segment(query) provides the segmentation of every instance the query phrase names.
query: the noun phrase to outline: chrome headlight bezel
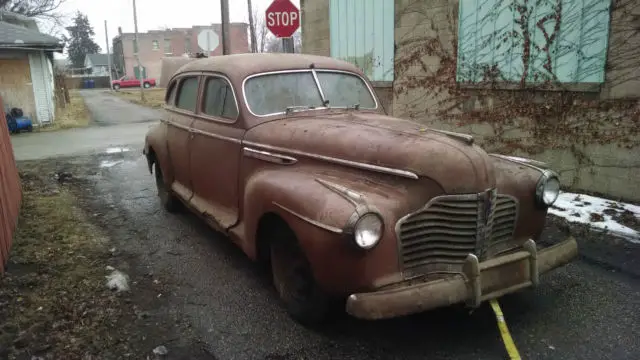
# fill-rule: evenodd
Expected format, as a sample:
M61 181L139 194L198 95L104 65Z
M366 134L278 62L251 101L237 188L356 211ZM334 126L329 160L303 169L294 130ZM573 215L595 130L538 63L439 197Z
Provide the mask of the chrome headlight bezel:
M361 211L355 211L349 220L347 225L344 230L344 233L347 237L347 241L354 247L360 250L370 250L377 246L380 242L384 234L385 228L384 220L381 214L375 210L369 209L362 211L365 209L360 209ZM377 228L373 230L377 233L377 237L372 241L364 245L363 245L358 241L358 237L364 235L362 232L373 229L362 228L367 224L364 222L371 219L377 220Z
M557 201L560 191L560 183L558 175L554 172L550 170L544 170L542 175L538 181L536 185L535 195L537 204L542 207L547 208L553 205ZM555 193L551 196L551 200L546 193L548 191L552 191Z

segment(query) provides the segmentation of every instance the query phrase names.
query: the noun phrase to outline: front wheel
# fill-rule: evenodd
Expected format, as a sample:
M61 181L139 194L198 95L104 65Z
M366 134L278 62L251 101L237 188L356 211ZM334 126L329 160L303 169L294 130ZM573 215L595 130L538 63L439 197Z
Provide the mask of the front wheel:
M306 326L320 325L328 320L332 310L331 299L320 289L315 280L310 267L293 234L289 229L284 229L271 244L271 267L274 285L279 296L290 316L299 323Z
M121 86L119 84L115 84L114 86L113 84L113 89L117 91L119 90Z
M155 162L154 167L155 177L158 194L160 198L161 204L166 211L171 212L178 212L180 204L179 199L175 196L171 190L166 184L164 180L162 172L158 162Z

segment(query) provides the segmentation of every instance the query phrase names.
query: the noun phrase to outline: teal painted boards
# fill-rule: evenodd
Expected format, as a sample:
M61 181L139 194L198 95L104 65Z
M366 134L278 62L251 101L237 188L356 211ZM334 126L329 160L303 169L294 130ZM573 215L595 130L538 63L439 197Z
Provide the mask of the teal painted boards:
M330 0L330 53L332 57L348 61L356 65L373 81L394 81L394 0Z
M549 81L567 83L603 83L604 79L610 20L610 0L459 0L459 22L457 82L477 82L493 80L505 82L538 83Z

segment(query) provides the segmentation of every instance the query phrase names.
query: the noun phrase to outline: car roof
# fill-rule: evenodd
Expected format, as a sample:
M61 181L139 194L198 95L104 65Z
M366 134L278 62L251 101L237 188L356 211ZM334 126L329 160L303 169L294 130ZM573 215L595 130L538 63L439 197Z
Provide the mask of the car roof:
M258 73L275 71L301 69L308 69L312 64L317 68L321 68L353 72L362 75L364 74L355 66L347 62L329 57L323 56L304 54L276 53L243 53L199 59L189 62L178 69L175 75L186 72L203 71L219 72L227 76L236 80L241 80L248 76Z

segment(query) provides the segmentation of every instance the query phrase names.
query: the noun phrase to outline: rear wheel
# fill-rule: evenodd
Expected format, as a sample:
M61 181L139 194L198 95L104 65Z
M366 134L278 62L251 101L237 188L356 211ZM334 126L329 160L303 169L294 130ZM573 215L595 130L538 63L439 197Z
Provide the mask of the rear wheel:
M33 131L33 127L32 125L28 125L27 130L28 132L32 132Z
M150 83L146 82L143 84L144 88L150 88L151 84L150 86Z
M294 234L287 228L281 228L271 243L270 255L271 269L275 288L287 311L294 320L306 326L314 326L322 324L328 320L332 309L331 298L320 289L315 280L309 264L298 244Z
M155 162L154 167L155 176L156 184L161 203L164 208L169 212L175 212L179 210L180 203L178 198L174 195L170 188L165 183L161 169L158 162Z
M113 84L113 89L115 90L119 90L121 86L119 84L115 84L114 86Z

